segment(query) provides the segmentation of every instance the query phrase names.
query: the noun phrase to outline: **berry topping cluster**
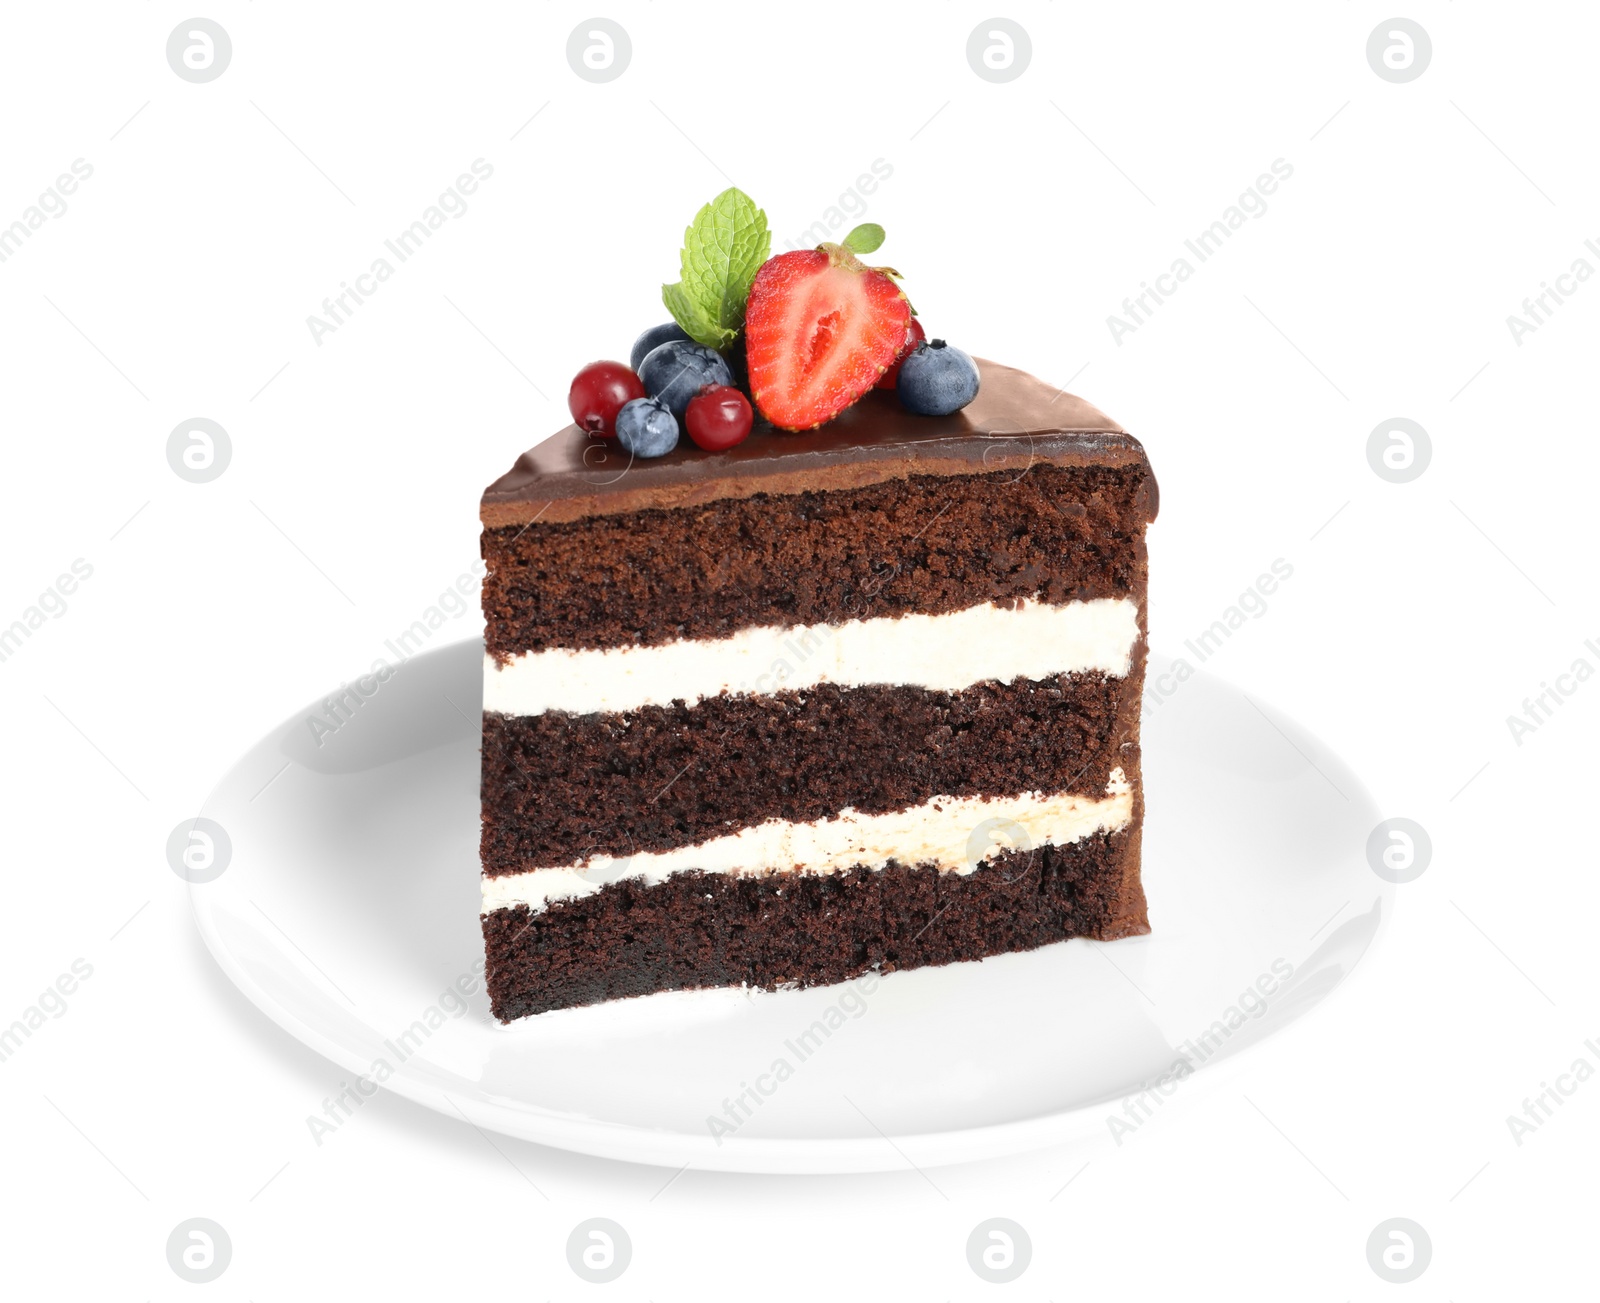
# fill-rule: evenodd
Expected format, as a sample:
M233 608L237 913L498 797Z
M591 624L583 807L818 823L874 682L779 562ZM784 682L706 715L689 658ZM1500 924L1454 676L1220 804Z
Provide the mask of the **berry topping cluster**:
M705 452L724 452L748 438L756 410L778 430L805 430L825 424L875 389L893 390L907 412L938 417L958 412L976 397L981 377L967 353L926 335L892 268L866 266L860 259L880 247L885 232L873 223L857 227L841 242L771 256L766 216L744 193L731 188L702 209L685 233L680 282L663 287L663 300L674 320L645 330L633 345L628 366L612 361L593 362L576 374L569 393L569 407L576 425L594 437L613 438L636 458L660 457L676 448L682 431Z
M753 410L744 393L734 385L728 361L716 351L669 333L677 328L675 323L645 330L634 347L633 356L642 359L632 368L615 361L597 361L583 368L574 379L569 394L569 407L576 425L594 436L616 439L624 449L637 458L659 457L675 449L684 430L698 447L708 451L722 452L745 440L753 425Z

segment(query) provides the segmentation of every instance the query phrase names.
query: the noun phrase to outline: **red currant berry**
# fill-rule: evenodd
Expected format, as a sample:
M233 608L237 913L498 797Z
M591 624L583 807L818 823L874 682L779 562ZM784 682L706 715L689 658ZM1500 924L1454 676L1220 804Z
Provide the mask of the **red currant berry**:
M636 373L620 362L600 361L589 364L577 373L569 391L569 409L575 423L588 434L614 438L616 415L626 403L646 396L645 388Z
M685 415L686 430L693 442L703 450L714 452L724 451L742 442L750 432L753 420L752 408L744 394L734 387L721 385L706 385L689 401Z
M910 320L905 343L895 359L880 378L875 387L879 389L887 389L892 390L896 388L900 369L904 359L919 343L926 339L926 335L918 317L912 316Z

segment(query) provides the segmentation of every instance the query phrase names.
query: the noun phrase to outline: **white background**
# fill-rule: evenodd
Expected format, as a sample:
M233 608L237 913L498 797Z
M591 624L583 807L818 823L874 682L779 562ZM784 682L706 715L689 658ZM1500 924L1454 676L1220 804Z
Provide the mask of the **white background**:
M1364 52L1384 5L1008 5L1034 44L1024 76L992 85L968 68L965 42L988 6L612 4L634 47L622 78L590 85L567 66L566 36L591 11L564 4L434 7L217 3L203 11L232 35L232 64L210 84L181 81L163 54L180 5L8 6L0 70L0 224L16 220L80 157L94 173L0 268L0 361L5 408L0 625L18 617L78 557L94 574L0 669L8 840L0 931L0 1023L9 1023L79 957L94 974L0 1069L6 1132L0 1274L7 1297L187 1298L164 1258L168 1231L194 1215L226 1226L235 1256L210 1297L588 1297L562 1247L584 1217L620 1221L635 1249L615 1297L985 1297L963 1249L978 1221L1005 1215L1030 1230L1035 1255L1013 1296L1195 1291L1241 1297L1484 1299L1591 1290L1600 1080L1590 1081L1519 1147L1505 1121L1600 1038L1593 966L1596 680L1518 746L1505 720L1600 638L1593 557L1595 284L1586 284L1518 346L1505 318L1600 239L1591 8L1418 2L1404 12L1432 35L1432 65L1404 86L1379 79ZM320 1149L305 1126L341 1075L238 997L203 950L163 845L232 759L272 725L363 667L476 558L477 495L521 450L562 423L569 374L657 320L684 224L731 180L763 204L783 247L879 158L894 170L866 205L932 334L1072 386L1142 436L1164 489L1151 540L1154 643L1176 653L1279 556L1295 574L1208 667L1299 717L1362 772L1383 807L1432 833L1432 865L1399 893L1397 924L1355 981L1220 1088L1196 1085L1124 1144L937 1171L850 1178L682 1176L501 1141L384 1094ZM479 157L495 171L449 225L319 347L305 321ZM1137 332L1115 343L1105 320L1280 157L1293 178ZM1434 1261L1415 1284L1387 1285L1367 1267L1368 1232L1397 1215L1428 1229ZM194 415L226 427L234 457L216 482L187 484L167 467L167 434ZM1394 486L1368 468L1367 435L1395 415L1426 427L1434 457L1419 480Z

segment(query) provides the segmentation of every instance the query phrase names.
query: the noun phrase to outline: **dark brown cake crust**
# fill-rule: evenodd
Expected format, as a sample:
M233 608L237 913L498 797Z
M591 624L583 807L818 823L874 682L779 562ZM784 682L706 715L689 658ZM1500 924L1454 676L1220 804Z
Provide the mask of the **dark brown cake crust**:
M766 989L836 983L864 973L955 962L1040 946L1078 936L1109 940L1149 932L1144 897L1138 878L1138 826L1115 834L1099 834L1072 844L1006 852L967 876L893 863L881 870L853 870L831 875L771 875L752 877L691 872L648 886L637 880L608 884L589 897L553 903L541 913L520 906L484 916L488 987L494 1015L505 1021L554 1009L664 990L745 984Z
M834 492L916 474L965 476L984 469L1020 474L1036 463L1119 466L1147 462L1140 443L1092 405L1029 374L979 358L981 389L970 406L944 417L913 415L888 391L871 391L833 420L803 433L776 432L758 415L750 438L723 453L707 453L685 440L662 458L633 459L612 440L598 439L571 425L525 452L483 495L479 517L486 528L570 521L658 508L699 509L711 501L763 493Z
M484 529L486 649L498 659L554 647L589 649L727 637L749 626L788 626L961 610L990 601L1005 605L1029 598L1055 603L1142 594L1148 577L1143 529L1155 512L1155 487L1143 460L1115 466L1034 464L1029 469L957 477L909 476L855 489L722 499L698 509L653 509L563 523Z
M1137 748L1123 745L1136 737L1138 698L1126 680L1091 673L1005 683L984 683L955 693L888 685L847 688L825 684L799 692L730 696L611 714L484 715L482 862L489 876L578 861L588 855L622 856L686 846L773 818L808 821L832 817L848 805L868 814L907 809L937 796L1010 797L1027 791L1103 793L1114 767L1138 784ZM1135 676L1142 669L1143 645L1135 649Z

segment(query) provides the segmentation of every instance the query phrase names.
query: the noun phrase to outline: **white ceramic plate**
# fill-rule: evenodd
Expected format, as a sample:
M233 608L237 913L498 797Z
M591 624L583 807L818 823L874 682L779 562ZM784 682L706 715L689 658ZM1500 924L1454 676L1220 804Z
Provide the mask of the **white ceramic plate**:
M223 780L203 810L232 843L223 872L190 888L199 929L225 973L273 1020L349 1072L477 1126L573 1151L674 1167L773 1172L873 1171L964 1161L1048 1145L1107 1126L1125 1096L1215 1068L1268 1038L1328 996L1364 957L1388 916L1393 889L1368 868L1364 843L1380 816L1354 775L1302 730L1211 677L1197 674L1145 709L1145 881L1154 933L1108 945L1077 940L1025 954L892 975L870 984L777 993L671 993L544 1015L503 1028L490 1017L482 983L477 852L481 644L474 640L411 659L319 741L305 711L262 740ZM800 1042L813 1021L837 1028ZM1153 656L1152 676L1172 668Z

